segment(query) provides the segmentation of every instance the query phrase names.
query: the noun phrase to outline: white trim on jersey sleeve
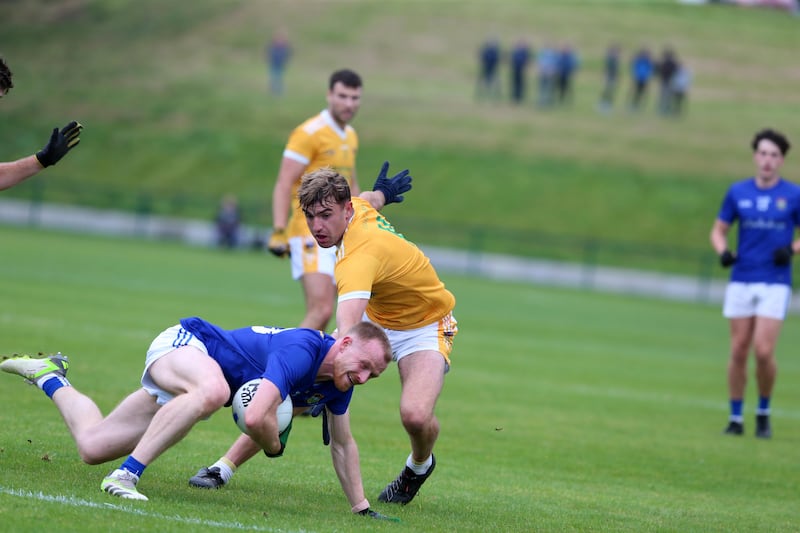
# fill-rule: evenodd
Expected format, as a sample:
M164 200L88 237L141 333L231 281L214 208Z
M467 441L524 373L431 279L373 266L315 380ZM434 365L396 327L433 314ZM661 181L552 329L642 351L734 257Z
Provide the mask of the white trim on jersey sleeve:
M371 296L371 291L353 291L348 293L340 295L337 300L339 303L344 301L358 299L362 299L369 300Z
M293 160L305 165L309 165L310 159L301 154L291 150L286 149L283 153L283 157Z

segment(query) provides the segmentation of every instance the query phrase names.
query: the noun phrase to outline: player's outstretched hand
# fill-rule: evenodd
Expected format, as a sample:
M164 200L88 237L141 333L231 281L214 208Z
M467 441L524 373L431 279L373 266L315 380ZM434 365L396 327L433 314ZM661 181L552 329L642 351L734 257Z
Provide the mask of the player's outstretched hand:
M788 246L777 248L773 253L773 261L776 266L788 266L791 262L794 251L791 245L786 245Z
M36 157L43 167L48 167L54 165L70 151L75 146L81 141L79 137L83 126L76 121L72 121L59 131L57 127L53 129L50 139L43 149L36 153Z
M394 176L390 178L386 178L389 167L389 162L385 160L373 186L373 191L379 191L383 193L385 200L385 205L402 202L404 198L403 194L412 188L411 182L412 178L409 174L409 170L405 169Z
M720 263L722 267L727 268L734 264L737 258L733 253L726 249L720 256Z
M268 244L269 251L276 256L281 258L289 256L289 247L285 229L274 229L271 235Z
M357 513L360 515L380 520L384 520L396 522L400 522L400 519L396 517L392 517L385 515L368 508Z

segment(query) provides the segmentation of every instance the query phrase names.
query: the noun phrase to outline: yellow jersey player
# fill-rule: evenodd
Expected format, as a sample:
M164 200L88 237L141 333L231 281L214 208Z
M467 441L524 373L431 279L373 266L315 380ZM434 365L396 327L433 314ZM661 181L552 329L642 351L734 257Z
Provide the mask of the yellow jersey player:
M393 359L397 361L401 384L400 413L403 425L410 439L411 451L399 476L385 487L378 497L381 502L408 504L435 468L433 449L440 427L434 412L435 405L443 387L445 374L449 369L453 341L458 329L453 313L455 298L445 287L427 257L412 243L399 234L376 208L402 199L393 180L380 180L387 168L385 164L373 193L383 195L383 204L371 198L353 198L345 178L333 169L321 169L304 176L297 196L311 232L320 246L337 248L335 275L338 292L336 319L338 331L346 331L354 324L366 318L384 328L392 346Z
M442 366L449 355L452 338L455 332L455 322L449 314L453 304L452 295L446 291L425 257L417 250L414 254L414 268L409 270L406 282L415 284L410 297L417 298L420 290L432 305L426 307L428 316L442 315L442 319L430 323L422 317L423 307L419 307L417 315L405 314L408 318L416 316L407 326L416 327L417 323L424 324L421 328L395 333L399 348L395 346L394 353L398 358L410 355L405 348L412 343L426 342L425 350L413 358L410 363L400 363L401 373L414 371L404 391L406 402L418 397L420 401L419 407L409 404L403 412L409 416L407 427L416 428L415 414L429 411L432 415L433 405L440 389L443 375ZM236 440L222 457L210 466L202 468L189 481L190 485L199 488L220 488L229 482L239 466L258 453L260 448L251 438L243 434ZM390 178L386 178L389 162L383 164L372 191L364 191L359 196L376 210L391 202L403 202L403 193L411 189L411 177L406 169ZM425 426L425 434L414 457L429 457L435 436L438 431L438 423L428 417ZM323 414L323 442L329 444L332 424L328 409L313 410L313 416ZM387 292L373 302L380 310L385 306L396 310L397 306L391 301L396 296ZM440 378L430 378L433 383L429 385L426 381L419 383L418 379L428 380L424 373L428 365L439 368ZM336 244L337 240L329 241L321 232L314 235L321 246L328 248ZM338 177L349 195L350 191L345 178L330 168L324 170ZM389 326L401 328L402 318L394 312L394 320L389 321ZM387 312L379 310L375 322L385 327L379 320ZM338 332L344 331L343 322L337 319ZM423 466L429 474L433 467L422 461ZM423 386L428 392L413 392ZM367 299L371 290L365 288ZM412 444L420 438L412 437ZM367 204L358 204L365 209ZM340 314L344 304L340 304ZM427 476L417 476L422 479Z
M354 194L360 193L356 175L356 157L358 149L358 136L350 124L359 109L363 82L357 73L347 69L334 72L330 77L327 98L328 107L317 115L306 120L292 132L285 148L278 176L273 193L273 231L268 246L272 253L280 257L290 256L292 278L301 281L306 305L306 313L299 326L325 331L333 311L335 298L333 275L335 251L320 248L311 235L296 198L301 178L305 173L328 166L333 168L347 179Z

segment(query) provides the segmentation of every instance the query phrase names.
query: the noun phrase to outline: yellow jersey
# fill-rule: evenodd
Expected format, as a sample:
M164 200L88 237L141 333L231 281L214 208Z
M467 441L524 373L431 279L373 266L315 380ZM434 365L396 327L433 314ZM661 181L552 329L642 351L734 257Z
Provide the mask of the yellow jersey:
M390 223L364 199L352 197L354 214L347 227L341 244L337 249L337 260L334 272L337 286L339 302L351 299L368 299L366 313L370 320L385 328L395 330L410 330L431 324L441 319L453 310L455 303L454 295L446 289L429 260L415 245L396 232Z
M340 128L327 109L302 123L291 133L282 156L306 165L305 174L329 165L347 179L348 183L352 186L352 179L355 173L356 158L358 147L358 138L356 132L349 124L344 129ZM292 206L286 232L289 237L312 236L296 196L301 182L297 180L292 186Z

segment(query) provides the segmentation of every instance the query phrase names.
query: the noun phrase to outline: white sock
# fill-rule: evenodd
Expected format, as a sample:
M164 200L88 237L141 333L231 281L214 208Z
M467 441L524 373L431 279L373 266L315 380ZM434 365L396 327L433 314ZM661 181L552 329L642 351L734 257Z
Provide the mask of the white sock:
M235 472L236 468L235 465L224 457L221 457L218 461L214 463L211 467L215 467L219 468L221 477L226 484L229 481Z
M420 464L415 463L413 460L412 454L410 454L407 459L406 466L416 473L415 474L419 475L426 474L432 463L432 456L429 456L426 461Z

